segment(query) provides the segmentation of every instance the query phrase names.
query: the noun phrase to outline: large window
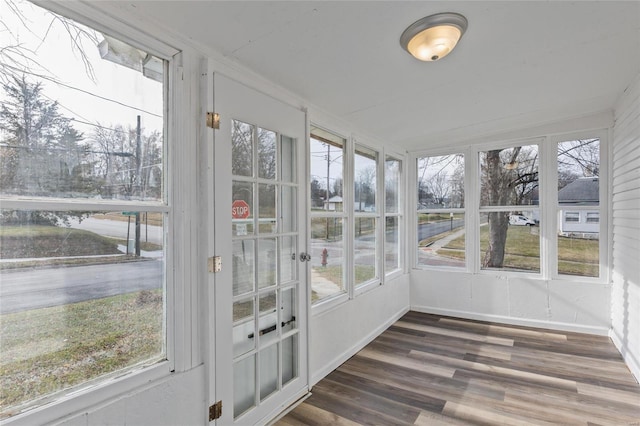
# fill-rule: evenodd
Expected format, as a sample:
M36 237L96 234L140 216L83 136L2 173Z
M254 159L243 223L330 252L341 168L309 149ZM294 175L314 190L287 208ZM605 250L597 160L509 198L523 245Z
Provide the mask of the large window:
M317 302L346 292L345 276L346 272L344 268L345 256L345 242L343 237L346 224L348 209L344 205L343 183L344 175L344 156L346 143L345 139L317 127L312 127L310 141L310 202L311 226L310 233L312 302Z
M538 168L539 158L537 145L527 145L501 148L480 152L479 156L480 164L480 231L480 260L482 269L491 269L540 272L540 251L538 185Z
M377 227L379 223L379 214L380 208L376 202L378 167L378 155L375 151L356 145L354 157L354 243L353 250L354 272L354 282L356 287L367 283L379 278L377 255L378 248Z
M600 167L600 140L596 138L566 141L557 144L558 181L557 185L558 191L557 209L558 223L557 262L558 274L583 276L588 277L598 277L599 273L600 197L599 173Z
M17 1L0 5L4 29L0 34L2 74L0 121L0 306L0 418L12 415L42 397L127 370L166 359L165 233L170 217L165 188L165 62L159 58L71 20L47 12L29 3Z
M424 156L417 159L417 260L418 265L454 267L465 267L465 249L464 158L463 154L452 154L437 156Z
M418 243L417 252L417 266L441 267L446 266L464 266L465 256L474 271L486 270L538 274L544 277L573 276L588 278L601 278L606 245L601 236L607 224L602 200L604 187L601 182L602 137L597 134L585 139L557 136L541 139L541 143L526 143L467 148L464 152L467 158L476 157L478 163L463 165L463 154L417 156L417 200L416 231ZM465 237L469 246L465 248L464 211L465 199L476 206L474 215L465 219L475 228ZM472 190L465 194L463 183L465 180ZM455 225L459 214L460 226Z
M394 156L386 155L385 160L384 180L385 182L385 207L384 250L384 262L385 274L388 275L400 270L402 266L401 261L401 243L402 241L400 231L402 222L401 198L400 200L402 179L402 161Z

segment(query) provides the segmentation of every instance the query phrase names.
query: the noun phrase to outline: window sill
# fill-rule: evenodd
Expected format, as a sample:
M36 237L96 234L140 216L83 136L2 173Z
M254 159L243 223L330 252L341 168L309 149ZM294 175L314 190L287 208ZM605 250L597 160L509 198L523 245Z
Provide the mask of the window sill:
M85 412L90 408L114 399L152 382L166 378L171 375L170 367L171 363L166 360L150 366L113 374L111 378L104 378L93 384L89 383L82 387L61 392L45 398L39 401L41 405L34 405L25 407L24 412L3 420L3 426L9 426L41 424L50 424L76 413Z
M347 293L343 292L334 296L326 298L325 300L322 300L312 305L311 310L311 315L316 316L331 310L348 301L349 297Z
M377 277L376 279L365 283L360 285L356 287L354 293L356 298L362 294L372 290L382 285L382 282Z

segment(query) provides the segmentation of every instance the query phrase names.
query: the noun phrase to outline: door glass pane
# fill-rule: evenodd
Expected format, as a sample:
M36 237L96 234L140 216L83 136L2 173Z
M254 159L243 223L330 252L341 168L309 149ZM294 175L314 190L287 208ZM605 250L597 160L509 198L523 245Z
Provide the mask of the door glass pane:
M312 218L311 223L311 272L312 302L318 301L345 291L343 277L343 264L344 260L343 253L343 218Z
M418 177L417 181L418 197L417 210L449 208L464 208L464 156L461 154L452 154L450 155L421 157L417 159L417 165Z
M355 152L354 169L354 207L356 212L376 212L376 206L377 160L377 153L373 151L364 148L358 147Z
M355 284L358 285L371 280L377 277L376 264L376 218L355 218L355 228L354 255L355 277Z
M272 131L260 128L258 130L258 177L266 179L276 179L276 133Z
M281 253L280 258L280 283L283 284L296 280L297 251L296 246L296 237L280 237L280 249Z
M310 189L311 205L311 210L343 211L343 154L344 140L336 136L324 132L324 137L319 136L312 133L310 140L310 166L311 174L310 179L311 185Z
M253 150L254 126L237 120L232 120L232 174L239 176L253 176Z
M398 269L399 267L399 217L385 217L385 272L388 273Z
M296 306L296 289L292 287L281 291L281 295L280 306L282 333L285 333L294 329L297 327L296 322L296 314L295 310Z
M260 399L263 400L277 390L278 386L278 344L274 344L263 350L262 349L259 355L260 363Z
M255 405L255 396L256 376L255 355L253 355L235 363L233 367L234 375L234 416L236 418Z
M275 285L277 276L276 271L277 271L276 254L276 238L269 238L267 239L260 239L258 242L258 287L263 288Z
M232 228L234 236L252 235L254 232L253 217L254 219L253 206L254 206L253 199L253 184L249 182L234 181L232 187L232 194L233 198L232 207Z
M278 338L276 299L276 291L260 294L259 301L260 319L259 323L260 345L263 346Z
M254 291L254 261L255 257L254 248L255 244L253 240L237 240L233 242L233 295L235 296L245 294Z
M259 184L259 233L273 233L277 232L276 221L276 185L264 184Z
M281 170L280 175L280 180L284 182L296 182L296 175L297 171L296 167L297 163L296 158L295 142L293 138L282 135L281 138L281 157L280 166Z
M282 383L283 387L289 382L297 377L298 377L298 334L295 334L283 340L281 344L282 350Z
M290 232L295 232L297 229L297 223L295 214L297 210L296 208L297 198L296 196L297 192L297 188L289 186L281 186L281 207L280 205L281 212L281 232L285 233Z
M256 339L255 340L254 303L254 298L250 298L234 302L233 307L233 348L234 356L238 356L248 352L254 348Z

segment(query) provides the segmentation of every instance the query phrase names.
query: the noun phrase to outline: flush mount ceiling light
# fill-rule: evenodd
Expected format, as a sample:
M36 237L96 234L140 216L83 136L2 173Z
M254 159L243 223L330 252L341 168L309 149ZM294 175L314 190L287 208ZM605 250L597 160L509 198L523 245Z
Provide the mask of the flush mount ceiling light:
M436 61L444 57L451 52L467 28L468 23L465 17L457 13L440 13L423 18L415 22L406 29L401 36L400 41L402 47L408 52L416 58L422 61Z

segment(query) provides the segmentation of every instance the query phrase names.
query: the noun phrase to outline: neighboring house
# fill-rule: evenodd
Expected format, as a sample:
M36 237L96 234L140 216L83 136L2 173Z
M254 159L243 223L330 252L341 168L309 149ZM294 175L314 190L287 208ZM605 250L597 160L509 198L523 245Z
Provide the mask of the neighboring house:
M342 197L338 196L334 196L334 197L329 198L329 200L324 202L324 210L333 211L342 211L343 200Z
M559 234L565 236L578 234L585 237L596 236L599 232L599 177L586 177L577 179L561 189L558 193L559 204L564 207L559 212L558 222L559 226ZM571 206L594 206L594 209L572 209Z

